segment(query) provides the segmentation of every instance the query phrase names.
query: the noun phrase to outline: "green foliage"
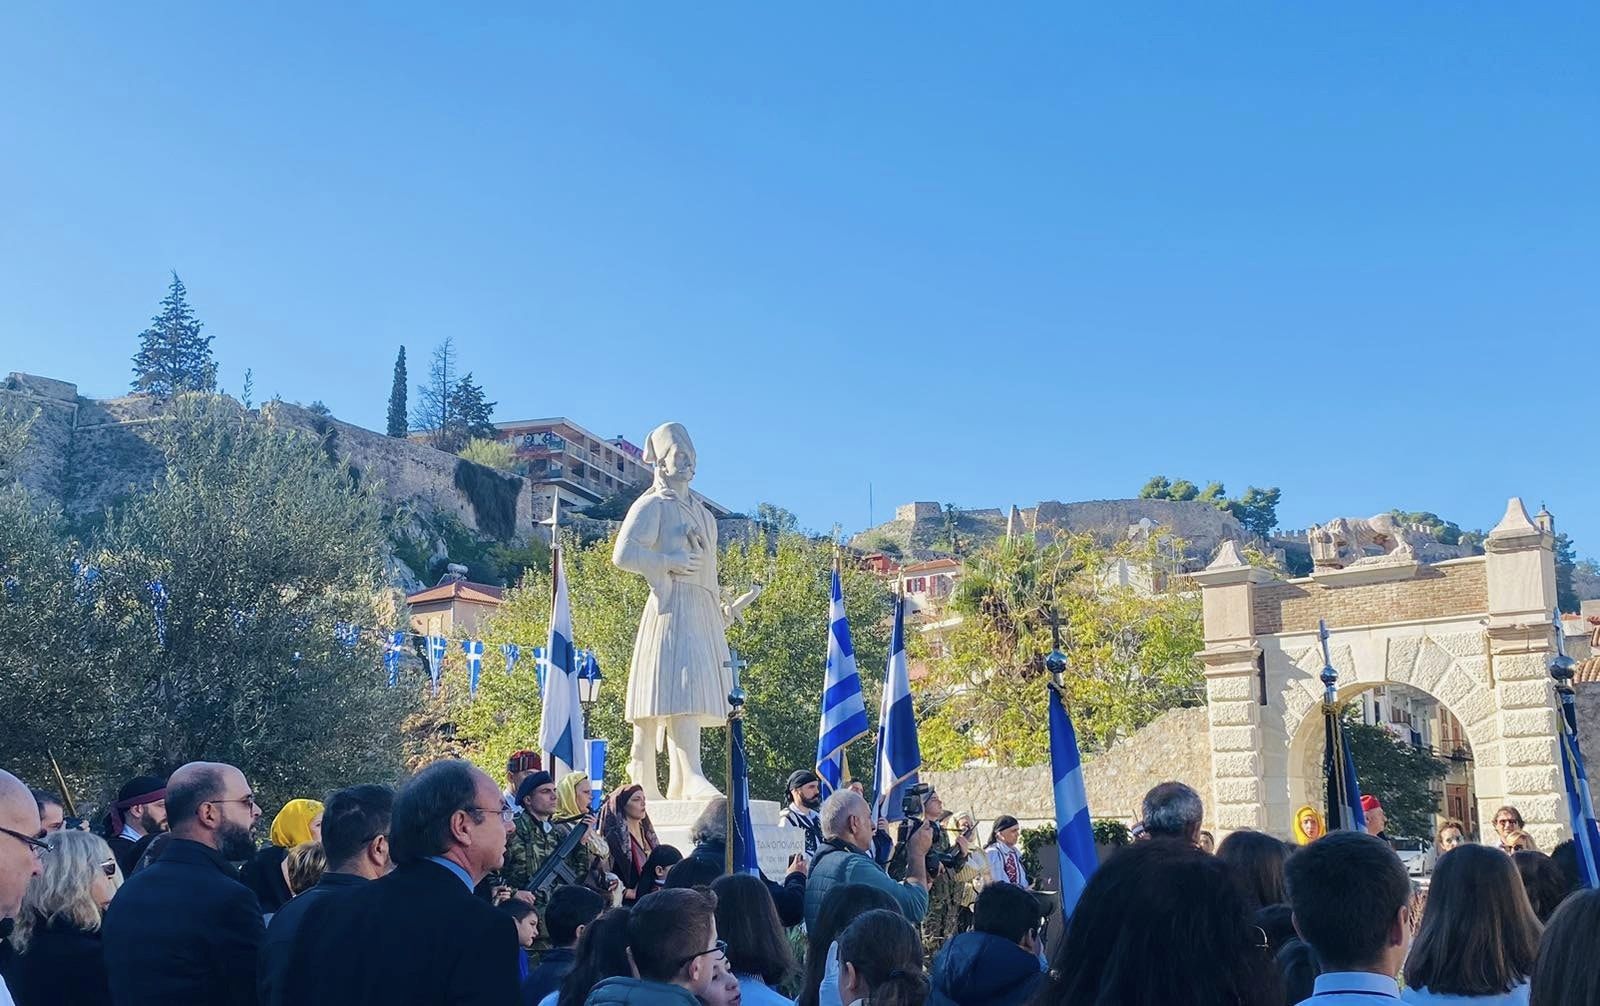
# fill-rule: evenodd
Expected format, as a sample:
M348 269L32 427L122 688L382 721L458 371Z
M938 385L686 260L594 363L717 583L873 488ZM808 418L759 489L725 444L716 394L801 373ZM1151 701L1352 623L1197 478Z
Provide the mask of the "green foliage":
M390 438L404 438L407 433L407 404L408 384L405 351L403 344L399 349L394 367L391 392L388 407L386 433Z
M1190 481L1182 479L1174 482L1161 475L1152 477L1139 491L1138 498L1183 501L1197 500L1211 503L1238 519L1247 529L1262 537L1268 537L1277 524L1276 508L1281 499L1281 490L1276 487L1262 489L1251 486L1237 499L1227 499L1223 484L1215 481L1208 483L1203 490Z
M19 458L28 445L32 427L41 413L38 407L27 409L9 402L0 402L0 485L16 478L16 466Z
M474 382L470 371L457 382L453 391L451 412L453 419L452 435L458 440L481 439L493 439L496 433L491 416L496 403L487 401L483 388Z
M875 551L899 560L903 555L903 549L899 542L884 531L874 531L863 536L860 540L860 547L863 551L870 552Z
M316 439L256 418L222 398L183 398L159 432L167 472L159 484L112 515L85 548L65 538L55 514L31 510L14 486L0 494L0 560L21 585L20 601L0 606L0 646L36 657L0 667L0 761L35 780L48 779L46 752L52 749L76 789L83 794L103 793L117 779L203 757L238 764L268 805L358 779L391 779L402 770L402 722L411 702L408 690L387 688L377 639L347 649L332 637L335 620L370 625L382 617L384 544L378 502L327 460ZM77 604L70 561L80 557L100 571L90 607ZM167 592L162 646L148 584L159 579Z
M1463 531L1455 522L1446 520L1433 512L1409 512L1395 509L1390 511L1391 515L1404 525L1415 525L1421 528L1428 537L1437 542L1448 545L1455 545L1461 542Z
M547 573L551 567L551 550L540 538L531 538L525 546L514 543L496 543L488 550L488 558L496 567L498 575L497 582L507 586L519 585L529 570L541 570Z
M759 798L781 799L783 781L791 770L813 764L826 643L830 546L795 535L783 535L772 553L757 543L734 544L720 552L720 575L730 599L758 578L765 583L764 595L745 611L745 621L729 628L730 643L750 665L742 681L750 695L747 709L752 791ZM541 704L531 668L524 664L514 677L500 673L499 642L541 645L548 634L551 583L548 569L533 569L483 630L494 672L486 668L477 701L465 701L463 671L450 660L451 713L456 735L467 755L490 770L513 750L536 744ZM606 677L599 702L589 712L588 734L610 740L608 787L619 780L632 732L622 717L633 640L648 591L642 579L611 565L614 537L588 546L564 548L576 644L594 650ZM881 582L864 571L846 570L844 587L859 667L873 709L887 653L888 596ZM724 730L703 731L703 749L708 778L722 782ZM870 777L871 737L848 749L853 772Z
M760 502L756 509L755 521L768 533L783 534L798 533L799 529L797 516L787 509L768 502Z
M455 464L454 485L466 496L473 507L479 528L501 541L507 541L515 535L517 500L523 484L519 478L502 474L489 467L476 463L463 457Z
M1124 822L1114 819L1094 819L1092 823L1092 831L1096 844L1117 847L1127 846L1132 840L1131 830Z
M1434 817L1442 801L1433 787L1448 772L1448 762L1398 740L1384 727L1362 723L1355 708L1344 711L1344 729L1348 738L1361 792L1378 796L1387 818L1386 832L1393 838L1432 838Z
M956 768L968 757L982 757L1002 765L1026 765L1044 762L1048 753L1044 657L1052 649L1050 609L1059 612L1062 648L1070 661L1065 683L1080 742L1086 751L1101 750L1171 708L1199 703L1202 694L1200 669L1194 655L1202 646L1200 603L1194 592L1160 586L1152 594L1105 584L1104 575L1113 561L1126 561L1141 569L1158 570L1177 543L1163 535L1102 550L1088 535L1062 535L1042 545L1027 537L989 544L971 556L950 605L965 617L945 633L942 652L930 658L923 690L929 708L922 731L927 768Z
M513 447L507 442L490 438L474 437L458 452L458 456L479 465L502 471L511 471L515 464L515 452Z
M1041 856L1054 856L1057 840L1057 830L1054 823L1047 823L1036 828L1023 830L1019 837L1019 847L1024 869L1030 878L1040 878L1042 863ZM1122 847L1130 844L1132 840L1130 829L1122 821L1114 819L1091 819L1091 826L1095 844L1100 847Z
M134 379L131 390L165 399L190 391L213 391L216 386L216 366L211 349L212 336L201 336L203 324L196 319L186 299L186 289L174 271L168 294L161 304L161 312L152 318L151 324L140 336L140 347L133 357Z

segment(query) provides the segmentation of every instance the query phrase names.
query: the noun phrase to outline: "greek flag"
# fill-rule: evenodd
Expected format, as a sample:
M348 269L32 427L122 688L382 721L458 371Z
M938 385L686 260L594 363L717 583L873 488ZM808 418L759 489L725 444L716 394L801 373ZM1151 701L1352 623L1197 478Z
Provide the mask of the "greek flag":
M1324 668L1320 676L1326 688L1323 706L1325 734L1324 767L1327 808L1326 830L1330 831L1341 830L1364 831L1366 826L1357 776L1336 698L1337 671L1331 666L1328 645L1329 634L1325 621L1319 620L1319 637L1324 655Z
M393 631L390 636L389 642L384 654L384 664L388 674L388 683L391 688L398 684L400 666L406 641L407 633L403 631Z
M844 747L870 731L843 600L839 567L836 559L832 572L827 660L819 728L816 769L821 781L821 791L825 798L841 785L844 775Z
M506 675L511 675L520 658L520 646L515 643L503 643L500 648L504 661Z
M550 755L545 764L556 777L571 771L588 772L588 763L582 709L579 699L578 668L573 638L568 590L560 548L553 555L554 590L540 728L540 747ZM557 772L555 762L560 762L565 768Z
M892 636L881 702L875 754L875 790L873 804L876 816L892 821L903 820L902 798L906 782L915 782L921 761L904 641L904 597L898 597L895 603Z
M729 852L732 872L758 876L760 872L750 807L750 794L747 756L743 717L733 717L729 719L730 739L730 811L732 818L729 834Z
M336 621L334 631L335 640L347 648L354 648L359 644L360 634L360 627L354 623L341 621Z
M1562 721L1560 744L1565 801L1573 834L1579 874L1583 887L1591 889L1600 887L1600 833L1578 735L1575 695L1570 683L1573 662L1565 651L1564 633L1558 609L1554 618L1558 654L1551 662L1550 673L1555 680Z
M146 586L151 598L152 610L158 646L165 649L167 633L167 625L166 614L169 596L162 582L158 579L152 579Z
M1060 862L1060 890L1063 918L1069 917L1098 863L1075 729L1057 688L1048 687L1050 745L1058 851Z
M481 673L481 668L484 645L481 640L462 640L461 645L467 661L469 677L469 697L474 698L477 690Z
M447 638L441 635L428 635L427 640L427 653L433 694L437 696L448 644Z

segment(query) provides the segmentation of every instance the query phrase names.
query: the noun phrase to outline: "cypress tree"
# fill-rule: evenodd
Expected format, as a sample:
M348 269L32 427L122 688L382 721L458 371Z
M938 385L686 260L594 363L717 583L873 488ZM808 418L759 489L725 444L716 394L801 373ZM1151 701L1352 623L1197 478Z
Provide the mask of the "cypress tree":
M387 427L387 435L394 438L404 438L407 433L407 397L408 391L405 347L401 345L394 367L392 388L388 406Z

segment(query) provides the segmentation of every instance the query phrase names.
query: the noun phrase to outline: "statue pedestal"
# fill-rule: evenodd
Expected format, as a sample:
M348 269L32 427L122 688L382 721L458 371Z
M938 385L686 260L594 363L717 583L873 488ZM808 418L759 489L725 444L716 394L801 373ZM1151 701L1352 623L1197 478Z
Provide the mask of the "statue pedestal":
M751 815L757 845L758 863L768 878L780 883L787 872L789 857L804 852L804 832L795 828L780 828L778 824L780 808L776 801L751 800ZM686 856L694 849L689 837L690 827L705 809L706 801L680 800L655 800L648 803L648 812L660 842L674 846Z

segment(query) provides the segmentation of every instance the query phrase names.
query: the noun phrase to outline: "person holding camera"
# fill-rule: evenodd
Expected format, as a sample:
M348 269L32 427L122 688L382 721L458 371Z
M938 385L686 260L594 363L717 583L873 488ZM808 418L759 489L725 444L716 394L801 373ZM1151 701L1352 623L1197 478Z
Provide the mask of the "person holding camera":
M890 878L871 856L874 827L872 810L864 798L848 789L841 789L832 794L823 805L820 815L824 841L812 861L805 892L804 915L808 929L815 926L823 902L829 891L840 885L859 884L882 890L893 898L908 920L918 923L928 912L928 881L925 861L932 839L931 829L921 828L913 829L904 842L909 850L909 862L904 879L898 882Z
M921 832L929 833L930 844L924 856L925 870L928 880L928 910L923 922L924 940L937 944L958 931L962 888L975 874L970 871L966 862L972 850L973 824L963 819L953 841L943 825L948 815L939 794L928 784L919 783L906 788L902 809L907 817L900 825L900 836L888 867L889 876L898 880L908 876L910 838Z

